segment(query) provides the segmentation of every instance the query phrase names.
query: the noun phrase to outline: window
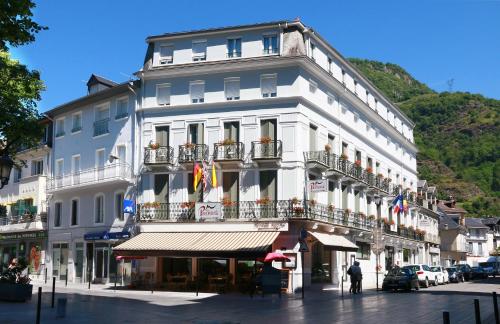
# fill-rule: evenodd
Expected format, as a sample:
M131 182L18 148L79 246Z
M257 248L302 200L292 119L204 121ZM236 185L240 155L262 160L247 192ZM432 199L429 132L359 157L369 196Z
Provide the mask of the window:
M22 169L17 167L15 167L13 168L14 172L14 183L18 183L22 177Z
M116 194L115 195L115 218L121 221L125 220L124 219L123 206L124 197L124 193L118 193Z
M335 138L334 135L328 134L328 146L329 144L331 149L333 152L334 144L335 146L334 142Z
M227 40L227 48L228 54L227 52L228 58L238 57L241 57L241 38L233 38Z
M56 120L56 132L55 137L61 137L65 135L64 126L64 118L61 118Z
M334 96L332 94L328 94L327 97L327 101L328 105L333 105L334 101Z
M371 248L369 243L364 242L356 241L356 245L358 246L358 249L356 253L356 258L359 259L369 259L370 257L370 250Z
M33 176L38 175L42 175L43 173L43 160L35 160L37 161L32 161L31 168L31 175Z
M262 97L266 98L271 97L276 97L277 95L277 76L274 74L270 75L262 75L261 78L261 89Z
M226 78L224 81L225 91L225 95L227 100L239 100L240 98L240 79L238 78Z
M311 43L310 47L311 49L311 58L314 62L315 60L315 55L314 57L315 51L315 44Z
M71 132L74 133L81 131L82 127L82 115L81 113L77 113L72 115L72 128Z
M94 218L95 223L103 223L104 221L104 197L103 195L99 195L95 197L95 220Z
M408 263L410 262L410 250L406 248L403 248L403 262Z
M346 156L348 159L348 144L344 142L342 142L342 154Z
M200 123L201 124L190 124L188 128L188 136L187 141L188 143L197 144L203 144L204 142L204 135L203 137L204 131L204 125Z
M75 185L80 183L80 155L76 155L72 156L71 166L72 178L72 183Z
M358 94L357 89L358 82L355 80L354 81L354 93L357 95Z
M328 70L329 74L333 74L332 67L333 61L332 63L332 58L328 57Z
M266 54L277 54L278 52L278 40L277 35L267 35L263 36L263 53Z
M203 103L204 101L204 95L205 85L204 81L194 81L190 82L190 92L191 102L194 103Z
M95 108L97 109L95 111L94 133L93 137L102 135L110 133L109 132L109 119L110 113L109 106L110 105L106 104Z
M360 191L356 190L354 192L354 203L355 201L354 207L354 211L355 213L359 213L360 211Z
M259 180L260 198L263 199L267 198L271 201L275 201L277 198L277 170L267 170L265 171L260 171L259 176Z
M366 98L366 102L368 106L369 104L369 97L370 95L367 89L365 93Z
M159 61L160 65L172 64L173 62L173 49L174 49L173 45L162 44L161 46L160 44L160 52L159 50L160 56Z
M77 199L73 199L71 202L71 223L70 221L71 226L75 226L78 225L78 205L79 201Z
M345 70L342 69L342 80L341 80L343 85L345 86L346 82L345 75L346 77L346 73Z
M312 80L309 80L309 90L311 93L315 93L317 89L318 86L316 82Z
M158 86L157 84L156 94L157 105L170 105L171 88L170 84L160 84Z
M341 196L342 200L342 207L344 210L348 208L348 187L346 185L342 185L341 188L342 192Z
M124 99L118 99L117 102L116 113L115 117L116 121L118 119L124 118L128 116L128 99L126 98L122 98Z
M54 206L54 227L60 227L61 225L62 207L62 203L60 202L56 202Z
M205 40L198 40L192 42L192 49L193 61L205 61L206 59L206 55L207 41Z
M478 255L481 256L483 255L483 247L481 242L478 242Z

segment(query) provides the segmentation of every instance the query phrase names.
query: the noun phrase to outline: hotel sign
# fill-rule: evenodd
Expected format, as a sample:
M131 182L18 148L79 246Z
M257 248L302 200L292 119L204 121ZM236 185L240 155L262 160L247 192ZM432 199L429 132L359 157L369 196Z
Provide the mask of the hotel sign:
M28 232L18 233L0 234L0 241L3 240L7 240L28 239L42 239L47 237L47 232L45 231L39 231L35 232Z
M218 220L222 218L221 203L217 202L199 202L195 204L195 219L198 221L202 221L209 220L213 221Z
M308 191L312 193L319 192L324 192L328 191L328 180L326 179L321 179L317 180L309 180L307 183Z

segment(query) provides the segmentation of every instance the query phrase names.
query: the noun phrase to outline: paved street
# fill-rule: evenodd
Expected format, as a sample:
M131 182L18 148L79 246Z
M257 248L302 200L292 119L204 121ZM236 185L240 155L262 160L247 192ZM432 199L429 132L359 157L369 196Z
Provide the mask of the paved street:
M340 322L345 323L368 322L372 324L396 322L403 323L441 323L442 311L447 310L451 312L451 323L474 323L473 298L479 298L483 323L493 323L493 312L491 292L496 290L500 295L500 278L434 287L411 293L393 293L366 291L361 295L340 297L337 290L306 290L306 298L304 302L297 296L279 298L275 296L257 297L252 298L238 294L217 295L211 294L201 294L197 297L192 293L132 291L117 291L101 286L95 286L89 291L82 285L65 288L57 287L56 299L60 297L68 297L67 315L66 319L56 319L56 310L50 308L50 299L49 286L44 286L42 313L42 323L211 323L253 323L265 321L269 323L325 323ZM32 301L25 304L0 302L1 323L31 323L35 321L37 295L34 293ZM34 292L39 288L34 287Z

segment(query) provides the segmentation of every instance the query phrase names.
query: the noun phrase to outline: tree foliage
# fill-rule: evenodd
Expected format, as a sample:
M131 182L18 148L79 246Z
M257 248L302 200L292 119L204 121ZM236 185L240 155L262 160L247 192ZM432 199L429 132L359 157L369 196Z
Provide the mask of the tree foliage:
M11 58L6 45L17 46L35 41L35 34L46 28L40 25L32 20L32 9L36 6L31 0L2 0L0 4L0 155L14 156L19 149L36 145L42 137L42 128L39 122L40 116L36 107L40 97L40 93L44 88L38 71L32 71L18 61Z
M419 151L418 160L419 177L437 185L443 199L448 195L454 196L471 215L479 216L488 215L498 215L500 211L500 163L499 159L500 145L499 119L500 109L500 101L475 94L460 92L451 93L447 92L437 93L415 79L399 66L372 61L353 59L350 60L387 96L398 103L399 107L416 123L414 134Z

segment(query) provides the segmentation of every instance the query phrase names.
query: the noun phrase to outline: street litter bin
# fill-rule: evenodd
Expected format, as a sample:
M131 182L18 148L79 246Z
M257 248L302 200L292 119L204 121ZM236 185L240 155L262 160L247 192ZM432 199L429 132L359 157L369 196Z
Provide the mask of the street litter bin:
M66 312L67 298L58 298L57 301L56 318L65 318Z

